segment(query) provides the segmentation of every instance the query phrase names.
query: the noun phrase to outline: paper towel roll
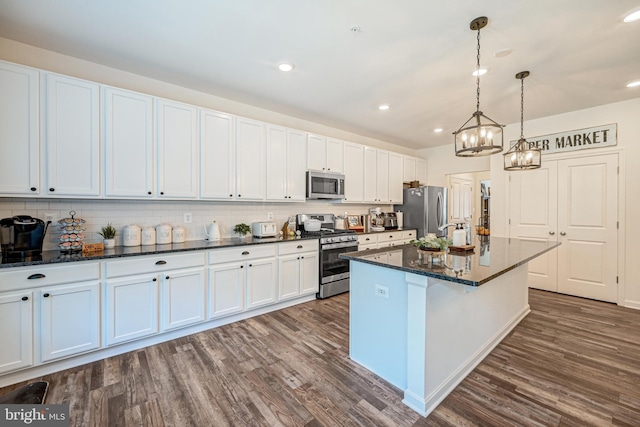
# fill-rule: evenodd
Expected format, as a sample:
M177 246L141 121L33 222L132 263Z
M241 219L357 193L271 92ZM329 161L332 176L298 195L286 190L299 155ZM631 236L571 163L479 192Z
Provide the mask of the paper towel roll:
M396 212L397 224L398 228L403 228L403 212L399 211Z

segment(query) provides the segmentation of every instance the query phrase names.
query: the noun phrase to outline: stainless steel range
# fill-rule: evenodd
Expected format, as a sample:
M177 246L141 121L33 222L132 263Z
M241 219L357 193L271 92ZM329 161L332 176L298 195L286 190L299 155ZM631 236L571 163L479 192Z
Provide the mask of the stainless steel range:
M315 295L321 299L349 291L349 261L338 258L338 254L349 252L357 251L358 247L358 243L357 236L353 230L335 229L335 216L332 214L300 214L296 216L297 229L305 236L318 236L320 244L319 270L320 280L319 292ZM304 222L310 219L316 219L321 221L321 226L319 231L306 231L304 228Z

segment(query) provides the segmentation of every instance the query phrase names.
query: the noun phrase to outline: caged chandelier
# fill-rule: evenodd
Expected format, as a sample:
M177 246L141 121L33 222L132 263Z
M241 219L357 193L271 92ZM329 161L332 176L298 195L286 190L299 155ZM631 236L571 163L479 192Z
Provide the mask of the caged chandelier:
M476 31L477 29L477 62L476 75L477 97L476 112L454 133L455 141L455 152L456 156L465 157L472 157L490 155L503 151L503 134L502 130L503 126L484 115L480 110L480 29L485 27L488 22L488 17L480 17L473 20L470 24L470 29Z
M529 143L525 139L523 132L524 90L524 78L530 75L529 71L521 71L514 76L521 81L521 117L520 138L504 155L504 170L510 171L513 170L523 170L536 169L541 167L541 150L536 148L531 148Z

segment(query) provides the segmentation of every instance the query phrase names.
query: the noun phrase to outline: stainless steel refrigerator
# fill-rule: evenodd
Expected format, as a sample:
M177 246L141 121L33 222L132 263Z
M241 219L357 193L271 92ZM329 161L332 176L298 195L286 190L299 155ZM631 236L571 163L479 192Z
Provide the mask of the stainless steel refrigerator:
M447 187L426 186L424 187L412 188L404 189L403 200L403 205L394 205L394 211L403 211L403 228L417 228L417 239L425 236L429 233L434 233L439 237L447 235L447 230L437 229L447 223Z

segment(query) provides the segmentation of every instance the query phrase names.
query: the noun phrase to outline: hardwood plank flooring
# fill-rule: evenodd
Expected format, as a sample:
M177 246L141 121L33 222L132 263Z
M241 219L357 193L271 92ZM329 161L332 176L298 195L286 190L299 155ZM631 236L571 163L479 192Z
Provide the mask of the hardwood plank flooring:
M69 403L72 426L493 426L640 426L640 311L622 308L615 305L536 290L530 290L531 312L457 388L425 420L401 403L403 392L350 360L348 356L348 294L307 303L39 378L51 383L46 403ZM17 387L23 383L0 389L0 395Z

